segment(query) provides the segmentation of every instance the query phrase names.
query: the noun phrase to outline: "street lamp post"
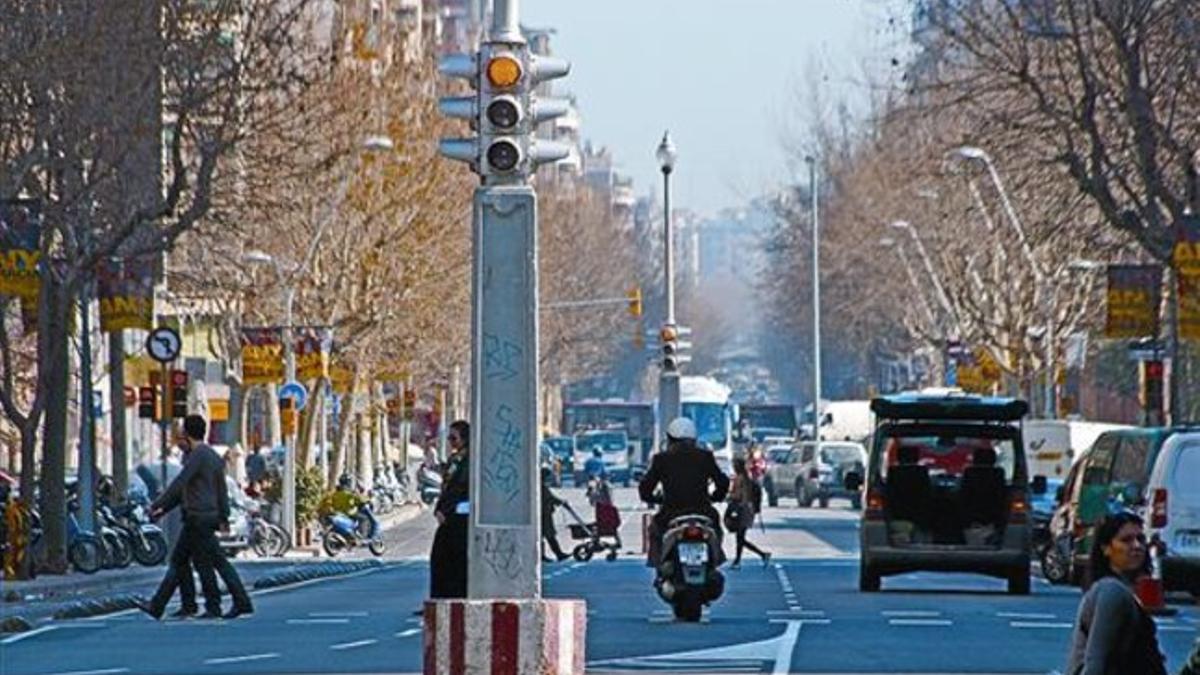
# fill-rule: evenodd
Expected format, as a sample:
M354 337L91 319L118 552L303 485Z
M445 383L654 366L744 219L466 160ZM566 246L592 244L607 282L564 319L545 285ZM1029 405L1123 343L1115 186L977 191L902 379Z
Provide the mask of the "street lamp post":
M347 194L353 174L348 172L344 177L328 213L319 223L302 263L289 265L286 270L279 260L261 251L249 251L243 258L245 263L270 265L274 269L277 280L283 284L285 320L282 329L282 337L285 365L285 382L292 382L296 380L294 304L298 272L311 266L324 233L335 218ZM296 485L295 438L293 434L286 434L284 440L285 450L283 483L282 488L283 528L288 534L293 544L296 544ZM388 136L369 136L362 142L361 151L369 153L380 153L392 150L395 145ZM321 405L323 419L327 414L325 405ZM325 418L321 425L324 432ZM320 451L327 452L323 446Z
M678 155L669 133L665 132L656 152L663 178L664 202L664 286L666 306L666 315L663 328L660 334L665 348L669 336L674 336L676 329L673 252L673 228L670 195L670 180ZM680 375L677 365L664 358L660 371L659 404L659 416L663 426L681 415Z
M812 236L812 274L813 296L813 439L819 443L821 415L820 411L821 391L821 334L820 317L821 313L820 294L819 216L819 194L816 158L810 155L804 158L810 169L811 220Z
M1034 306L1042 308L1046 315L1044 343L1046 366L1044 389L1044 416L1051 419L1057 417L1056 346L1058 335L1057 317L1058 309L1058 293L1057 284L1047 284L1047 274L1034 255L1024 228L992 158L984 149L973 146L961 146L952 150L949 155L953 159L982 162L1000 197L1002 205L1010 223L1016 233L1024 255L1034 275ZM1050 293L1047 307L1042 307L1048 289Z

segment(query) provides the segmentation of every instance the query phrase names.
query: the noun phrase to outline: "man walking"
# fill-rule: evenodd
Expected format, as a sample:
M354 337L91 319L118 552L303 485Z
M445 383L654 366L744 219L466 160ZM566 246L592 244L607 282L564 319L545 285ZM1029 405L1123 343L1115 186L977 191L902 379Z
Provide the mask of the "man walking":
M206 611L202 618L222 618L220 610L220 593L214 573L219 572L233 599L233 608L223 618L230 619L253 612L252 604L236 571L222 553L215 531L228 527L229 501L226 485L224 463L218 454L204 442L207 434L207 423L199 415L190 415L184 421L185 441L187 453L182 471L151 507L150 516L156 518L178 506L182 506L183 528L179 541L172 552L170 566L162 582L150 602L138 607L154 618L160 619L190 560L200 576Z

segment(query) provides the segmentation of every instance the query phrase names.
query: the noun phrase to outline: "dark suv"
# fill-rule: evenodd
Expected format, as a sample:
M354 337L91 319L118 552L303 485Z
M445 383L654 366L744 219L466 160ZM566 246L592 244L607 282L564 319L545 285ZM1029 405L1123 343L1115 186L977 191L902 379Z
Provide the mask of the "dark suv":
M974 572L1007 579L1010 594L1029 594L1031 529L1027 464L1020 423L1028 408L1025 401L951 394L902 394L872 400L871 407L877 422L868 464L866 501L861 528L860 590L871 593L881 588L881 577L917 571Z

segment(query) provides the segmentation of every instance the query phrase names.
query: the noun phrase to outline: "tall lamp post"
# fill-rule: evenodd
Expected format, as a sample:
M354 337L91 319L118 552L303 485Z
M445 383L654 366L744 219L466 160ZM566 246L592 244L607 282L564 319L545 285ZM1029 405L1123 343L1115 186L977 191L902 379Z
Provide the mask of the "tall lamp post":
M677 327L675 309L673 258L673 233L670 194L670 178L677 160L677 151L667 131L655 151L663 177L664 203L664 279L666 306L666 316L660 335L663 352L663 358L660 373L659 404L659 416L664 425L681 415L680 378L677 360L673 357L676 346Z
M1059 327L1056 323L1058 311L1058 283L1048 283L1047 274L1034 255L1024 227L1019 218L999 173L991 156L984 149L973 146L960 146L950 151L948 157L953 160L978 161L984 165L1000 197L1003 208L1011 225L1016 233L1024 255L1034 275L1034 305L1046 312L1044 342L1046 369L1044 391L1044 418L1057 418L1057 343Z
M811 214L812 230L812 269L813 291L813 437L819 446L820 434L821 367L820 288L819 225L819 194L816 158L810 155L804 158L810 169Z
M285 316L282 334L285 364L284 382L295 382L296 376L294 327L294 302L299 272L311 266L324 233L335 218L347 194L353 173L349 171L344 177L328 213L318 224L303 262L286 266L273 256L261 251L249 251L243 257L243 261L250 264L267 265L273 268L277 281L283 285ZM284 437L285 451L283 484L282 489L283 527L294 545L296 541L296 469L294 439L290 434ZM394 149L393 141L387 136L370 136L363 140L361 151L368 153L381 153ZM326 427L323 419L321 429L323 436ZM322 447L326 443L322 437Z

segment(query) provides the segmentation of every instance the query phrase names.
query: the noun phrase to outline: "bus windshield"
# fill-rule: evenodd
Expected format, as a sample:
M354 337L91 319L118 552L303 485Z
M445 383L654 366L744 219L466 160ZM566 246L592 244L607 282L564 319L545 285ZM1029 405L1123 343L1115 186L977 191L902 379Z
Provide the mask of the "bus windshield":
M717 403L686 403L682 403L682 415L692 420L697 428L698 442L709 444L717 448L723 448L726 444L726 425L725 406Z

